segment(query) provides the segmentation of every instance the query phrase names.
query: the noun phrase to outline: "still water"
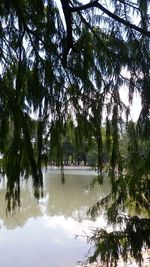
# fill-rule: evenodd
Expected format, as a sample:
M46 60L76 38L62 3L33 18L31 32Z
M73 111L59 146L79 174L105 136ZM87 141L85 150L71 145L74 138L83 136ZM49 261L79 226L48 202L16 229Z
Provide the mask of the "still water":
M44 173L44 198L39 200L39 203L35 200L33 195L31 181L22 185L21 203L21 210L12 215L6 215L5 188L1 187L0 192L0 267L73 267L77 266L78 262L86 259L87 253L89 248L87 242L86 236L90 234L95 227L104 227L106 223L101 213L94 222L87 214L87 210L98 200L106 195L109 191L109 187L107 183L104 183L104 187L96 186L91 190L89 185L96 174L95 172L88 170L83 170L65 170L65 185L61 185L60 170L49 170Z

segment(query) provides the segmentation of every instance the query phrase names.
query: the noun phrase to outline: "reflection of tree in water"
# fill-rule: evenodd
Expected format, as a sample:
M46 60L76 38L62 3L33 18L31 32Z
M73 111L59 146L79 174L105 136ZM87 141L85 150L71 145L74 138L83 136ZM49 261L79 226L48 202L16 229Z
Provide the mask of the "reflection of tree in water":
M60 175L53 174L49 174L46 178L46 187L49 193L49 198L47 207L47 211L48 215L54 215L62 213L65 217L72 217L79 221L83 219L88 217L86 213L89 207L90 207L100 198L104 197L109 191L109 187L107 183L103 186L102 190L99 186L95 186L92 190L89 185L92 182L93 176L87 175L73 175L65 174L65 185L61 185L61 180Z
M1 202L0 209L0 219L2 219L4 224L6 228L11 229L18 227L16 226L21 226L21 227L26 223L29 218L36 218L42 215L42 212L38 203L35 199L33 195L33 193L31 193L30 186L30 180L29 183L25 185L24 183L23 188L21 192L21 208L18 210L14 210L16 211L11 214L6 214L6 204L5 199L6 191L5 189L1 189L0 192L0 204Z
M65 174L65 185L61 184L61 174L48 172L45 176L44 183L44 199L39 200L39 202L36 201L33 195L32 188L30 179L27 183L22 183L21 200L21 206L20 210L16 210L14 213L6 215L6 209L5 196L6 192L5 187L0 189L0 204L1 202L0 211L0 219L2 219L4 224L6 228L11 229L21 226L25 225L28 219L33 218L41 217L44 211L48 216L60 215L61 213L65 218L72 217L77 221L82 221L83 219L87 219L87 212L88 208L92 206L98 199L104 197L109 191L109 187L107 183L103 185L102 189L96 185L92 190L89 186L94 176L86 175L75 175Z

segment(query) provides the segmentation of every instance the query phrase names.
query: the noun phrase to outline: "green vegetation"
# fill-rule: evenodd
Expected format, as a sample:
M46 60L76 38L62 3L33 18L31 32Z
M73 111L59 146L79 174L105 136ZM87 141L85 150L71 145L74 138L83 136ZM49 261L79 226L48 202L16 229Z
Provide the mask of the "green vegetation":
M63 165L72 165L76 166L80 165L85 166L90 166L96 169L98 168L98 162L97 143L94 136L93 137L91 132L91 139L87 138L83 135L79 136L79 131L80 131L79 127L74 125L73 121L70 118L66 123L65 135L62 137L61 144L61 151L63 163ZM102 155L102 162L104 163L108 163L109 156L107 152L105 134L106 130L103 126L102 131L103 148ZM56 150L54 154L50 152L47 156L49 155L49 164L56 165L58 164Z
M42 195L43 182L41 167L53 159L62 167L67 144L70 150L69 154L75 152L77 161L83 151L89 151L87 158L93 163L96 157L99 174L97 181L102 184L105 172L104 155L107 156L108 167L107 172L112 188L110 195L96 204L90 211L94 217L103 205L106 209L106 216L110 225L120 225L118 230L108 233L103 230L99 230L92 236L95 243L95 252L89 261L93 261L99 257L104 262L113 262L115 267L120 253L126 261L129 252L141 265L143 247L150 247L150 151L150 92L149 88L150 80L150 59L149 42L150 38L149 23L150 9L148 0L136 1L126 0L92 1L85 5L75 0L61 0L64 21L61 18L60 11L57 7L57 1L49 0L28 0L15 1L1 0L0 5L0 126L0 150L2 157L0 162L1 174L7 176L7 207L9 211L20 205L20 177L27 179L30 173L32 175L34 192L37 199ZM125 85L128 89L128 95L130 106L136 91L140 95L142 107L137 123L133 123L130 119L130 108L124 104L120 97L120 87ZM131 205L135 212L136 216L127 215ZM72 130L68 130L70 117L76 127L72 126Z

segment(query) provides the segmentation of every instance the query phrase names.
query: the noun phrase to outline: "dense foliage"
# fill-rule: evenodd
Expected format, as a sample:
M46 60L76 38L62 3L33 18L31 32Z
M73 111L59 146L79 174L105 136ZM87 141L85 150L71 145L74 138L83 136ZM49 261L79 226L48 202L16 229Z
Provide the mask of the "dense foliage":
M150 82L149 23L150 13L149 0L127 0L93 1L85 5L75 0L61 0L62 12L57 6L58 1L48 0L0 0L0 128L0 149L1 155L0 166L2 175L7 175L7 192L6 197L8 211L20 204L20 179L25 178L32 174L34 191L37 198L42 194L42 164L46 164L52 155L56 157L58 165L63 165L63 152L62 141L66 137L67 123L71 116L76 126L75 128L76 144L79 145L84 140L88 140L89 144L94 139L97 145L97 156L99 175L98 180L101 184L103 180L103 148L102 127L106 127L105 140L110 163L107 174L112 186L112 191L106 198L96 204L90 211L93 216L98 213L99 209L104 205L107 211L106 213L109 224L119 224L121 228L109 233L99 229L93 236L95 243L95 254L89 259L93 262L98 256L103 261L116 263L121 253L126 261L129 250L139 263L142 257L141 251L143 246L150 247L150 197L149 193L150 185L150 124L149 120L150 98L149 86ZM136 126L130 119L130 108L124 104L120 97L120 87L126 85L128 89L128 94L130 105L136 90L141 98L142 108ZM127 134L127 148L123 156L120 151L120 138L122 138L125 130ZM132 207L133 211L128 215L128 210Z

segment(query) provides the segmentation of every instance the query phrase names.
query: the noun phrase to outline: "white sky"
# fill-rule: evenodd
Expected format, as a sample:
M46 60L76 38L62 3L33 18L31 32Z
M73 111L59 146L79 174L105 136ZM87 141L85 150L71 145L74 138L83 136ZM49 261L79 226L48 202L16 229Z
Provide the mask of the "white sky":
M130 113L129 120L131 119L135 122L137 121L140 113L141 107L141 100L140 96L138 92L135 92L133 95L133 101L131 106L130 107ZM123 103L127 106L129 106L128 95L128 87L126 86L122 86L120 89L120 96Z

